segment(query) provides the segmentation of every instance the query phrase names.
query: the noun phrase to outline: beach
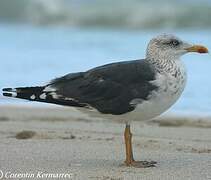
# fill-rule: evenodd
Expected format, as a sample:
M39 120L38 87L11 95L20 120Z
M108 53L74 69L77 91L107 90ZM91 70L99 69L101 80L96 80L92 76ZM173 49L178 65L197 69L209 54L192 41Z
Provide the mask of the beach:
M124 166L125 154L124 133L125 125L109 116L105 119L87 115L71 107L65 107L5 97L1 91L6 88L47 86L54 79L71 73L84 72L100 66L112 63L143 59L147 56L146 50L151 39L162 34L171 34L190 44L195 45L199 44L211 49L211 0L198 1L194 0L173 1L153 0L115 0L77 0L73 1L63 0L23 0L15 1L1 0L0 5L0 142L0 179L12 179L16 180L35 179L62 179L85 180L211 180L211 123L210 76L211 58L210 54L201 55L194 53L187 54L181 58L187 70L187 84L181 96L175 104L160 116L148 121L142 122L137 120L132 122L131 127L133 135L133 148L135 160L148 161L157 161L156 167L141 168L128 167ZM170 38L170 42L160 43L165 46L162 50L166 51L166 46L183 53L176 42L174 46L175 38ZM178 57L178 53L162 56L158 53L154 59ZM151 115L154 109L160 109L160 102L158 106L147 108L146 112ZM70 101L79 99L71 95L63 97ZM122 70L124 82L130 76ZM29 96L31 100L36 100L36 93ZM45 93L39 94L39 98L46 98ZM67 94L75 89L71 87L67 89ZM91 93L98 94L98 90L92 89ZM142 100L149 100L152 96L148 96ZM157 85L151 79L150 85ZM175 77L181 73L171 73ZM136 85L138 92L142 87ZM168 67L162 64L157 67ZM176 89L177 84L171 84ZM48 94L54 96L54 91ZM166 96L160 101L167 100ZM143 89L148 89L144 84ZM179 68L171 68L175 71ZM104 84L100 89L104 90ZM127 92L123 98L127 98ZM134 88L130 91L135 93ZM140 97L147 93L143 92ZM105 79L100 78L99 82ZM147 72L143 67L143 72Z
M194 179L199 180L211 179L211 129L211 116L203 117L191 116L187 117L166 115L143 123L136 121L132 124L134 153L136 160L149 160L158 162L156 167L142 169L122 166L125 155L123 138L124 124L111 120L91 118L72 108L55 106L43 107L32 106L0 105L0 169L5 175L6 172L17 173L30 173L34 174L41 173L67 173L71 174L70 179L81 179L126 180L141 179L145 180L158 179L166 180L173 179L183 180Z

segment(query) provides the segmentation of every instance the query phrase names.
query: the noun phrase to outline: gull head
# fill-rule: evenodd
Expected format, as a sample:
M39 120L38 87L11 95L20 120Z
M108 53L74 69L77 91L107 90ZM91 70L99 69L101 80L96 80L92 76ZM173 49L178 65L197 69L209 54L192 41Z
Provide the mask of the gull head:
M146 55L147 58L156 60L159 59L173 59L177 60L178 59L183 55L190 52L204 53L208 53L208 49L204 46L200 45L194 45L186 42L173 35L166 34L162 34L152 39L151 40L148 45Z

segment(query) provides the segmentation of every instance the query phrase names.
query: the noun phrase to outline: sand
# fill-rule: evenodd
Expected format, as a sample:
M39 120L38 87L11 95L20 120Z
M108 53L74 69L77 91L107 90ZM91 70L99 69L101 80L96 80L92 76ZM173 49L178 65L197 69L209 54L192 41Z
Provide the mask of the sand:
M65 173L71 175L67 179L76 179L87 180L85 179L102 180L158 180L206 180L211 179L211 124L210 117L203 118L199 117L164 116L146 123L134 122L132 126L135 158L139 160L150 160L157 161L157 167L151 168L141 169L121 166L125 156L123 136L124 125L111 120L94 119L82 114L77 111L70 108L54 107L30 107L0 106L0 178L3 171L5 177L6 172L14 173L29 173L34 174L37 179L41 179L37 177L37 173L48 173L57 174ZM44 175L42 179L51 179ZM53 178L55 179L66 179L64 178ZM27 179L22 177L21 179Z

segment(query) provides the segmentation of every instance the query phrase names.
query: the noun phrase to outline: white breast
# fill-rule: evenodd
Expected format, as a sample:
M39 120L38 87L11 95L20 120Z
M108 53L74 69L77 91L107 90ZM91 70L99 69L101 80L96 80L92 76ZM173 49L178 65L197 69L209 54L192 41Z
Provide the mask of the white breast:
M160 88L156 91L153 91L148 100L141 103L137 105L135 111L131 112L126 115L128 119L134 120L138 120L142 121L151 119L161 114L171 107L178 99L181 95L185 87L187 77L184 65L179 60L175 67L175 71L177 71L177 75L175 78L174 73L163 72L165 73L158 73L155 81L151 82L154 84L158 86Z

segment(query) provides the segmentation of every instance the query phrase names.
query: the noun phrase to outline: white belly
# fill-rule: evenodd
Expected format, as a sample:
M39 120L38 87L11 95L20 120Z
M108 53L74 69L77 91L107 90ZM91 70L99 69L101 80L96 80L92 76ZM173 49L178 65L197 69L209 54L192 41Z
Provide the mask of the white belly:
M167 88L164 92L164 89L159 90L158 92L154 92L152 96L149 100L137 105L136 109L132 112L128 113L128 119L134 120L138 120L142 121L151 119L157 116L158 116L167 110L178 100L182 93L184 89L185 84L181 85L183 86L178 87L178 86L174 88L174 90L171 89L171 87L167 87Z

